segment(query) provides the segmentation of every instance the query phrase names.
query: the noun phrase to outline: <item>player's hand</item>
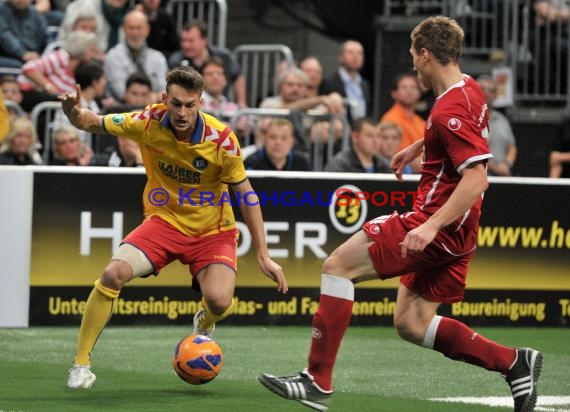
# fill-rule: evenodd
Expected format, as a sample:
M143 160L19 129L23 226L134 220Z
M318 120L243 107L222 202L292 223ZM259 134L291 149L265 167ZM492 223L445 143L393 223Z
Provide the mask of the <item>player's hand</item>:
M282 267L267 256L265 257L259 257L258 261L261 271L269 278L276 282L278 291L285 293L288 291L288 287Z
M399 182L403 181L403 171L406 166L417 158L420 154L422 150L423 146L423 139L415 142L411 145L405 148L397 153L392 157L390 167L394 172Z
M409 254L422 252L434 239L438 233L438 229L429 222L426 222L407 233L404 239L400 244L401 248L401 255L404 259Z
M65 114L70 118L78 116L81 110L81 99L82 99L80 86L76 84L76 94L74 95L66 92L62 95L58 96L58 100L62 101L62 108Z

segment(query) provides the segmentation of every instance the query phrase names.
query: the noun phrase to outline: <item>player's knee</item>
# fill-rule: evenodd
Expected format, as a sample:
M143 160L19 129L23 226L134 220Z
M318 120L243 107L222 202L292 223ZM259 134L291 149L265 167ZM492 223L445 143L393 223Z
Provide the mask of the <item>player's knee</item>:
M233 296L229 295L219 295L215 296L211 296L206 298L206 302L210 311L215 314L219 315L223 313L228 309L229 309L232 304L232 300Z
M403 339L410 342L417 344L423 340L423 336L420 336L419 329L414 321L407 316L400 316L396 315L394 318L394 325L399 336Z
M343 274L347 271L344 270L343 262L339 255L336 251L332 251L334 252L328 256L323 263L322 268L322 273L324 273L338 276L338 274Z
M101 284L106 287L116 290L120 290L130 279L132 276L132 270L128 264L121 262L125 264L117 264L111 263L106 267L101 275L100 280Z

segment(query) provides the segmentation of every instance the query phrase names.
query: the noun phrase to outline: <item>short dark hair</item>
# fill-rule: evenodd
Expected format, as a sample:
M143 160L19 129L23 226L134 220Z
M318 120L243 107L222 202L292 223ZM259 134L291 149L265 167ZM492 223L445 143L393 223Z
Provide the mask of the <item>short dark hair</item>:
M201 38L206 38L208 37L208 33L207 26L203 21L199 20L192 20L190 21L185 23L182 29L184 31L189 31L194 28L196 28L199 30Z
M207 66L214 65L220 67L225 70L224 62L221 58L217 57L214 56L207 59L203 64L201 68L202 75Z
M138 71L132 74L127 78L126 85L126 89L127 89L133 84L141 84L147 86L148 86L148 88L152 90L152 84L150 78L143 72Z
M375 127L376 127L377 124L373 119L366 117L355 120L352 126L352 131L356 133L360 133L362 130L364 125L367 124L371 125Z
M83 89L92 85L93 82L98 80L105 75L104 74L102 64L96 61L81 62L74 70L74 75L76 83L79 84L80 88Z
M394 79L392 84L391 91L396 91L399 87L400 81L406 78L413 78L416 82L418 85L418 89L419 87L419 82L416 74L413 72L408 71L408 72L401 73L397 75Z
M187 90L202 93L204 89L204 80L202 76L193 68L189 66L181 66L173 69L168 72L166 76L166 91L168 91L171 85L177 85L182 87Z

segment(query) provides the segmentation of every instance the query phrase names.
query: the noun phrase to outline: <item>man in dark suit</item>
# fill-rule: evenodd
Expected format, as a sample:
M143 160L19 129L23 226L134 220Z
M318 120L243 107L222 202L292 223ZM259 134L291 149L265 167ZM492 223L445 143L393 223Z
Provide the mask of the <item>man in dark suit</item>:
M337 92L343 97L348 99L351 103L349 107L349 120L352 122L360 118L366 117L371 115L371 100L370 85L368 81L361 76L359 72L363 66L364 62L364 49L361 43L355 40L348 40L341 44L339 55L339 67L332 77L323 81L321 94L329 94L332 92Z

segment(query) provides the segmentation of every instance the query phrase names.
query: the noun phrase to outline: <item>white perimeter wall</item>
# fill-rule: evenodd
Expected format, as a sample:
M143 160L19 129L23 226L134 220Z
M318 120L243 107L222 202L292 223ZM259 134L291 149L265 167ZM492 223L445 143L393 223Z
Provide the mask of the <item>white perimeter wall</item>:
M33 179L33 171L25 167L10 167L2 166L0 170L0 327L27 327L29 314L30 271Z

